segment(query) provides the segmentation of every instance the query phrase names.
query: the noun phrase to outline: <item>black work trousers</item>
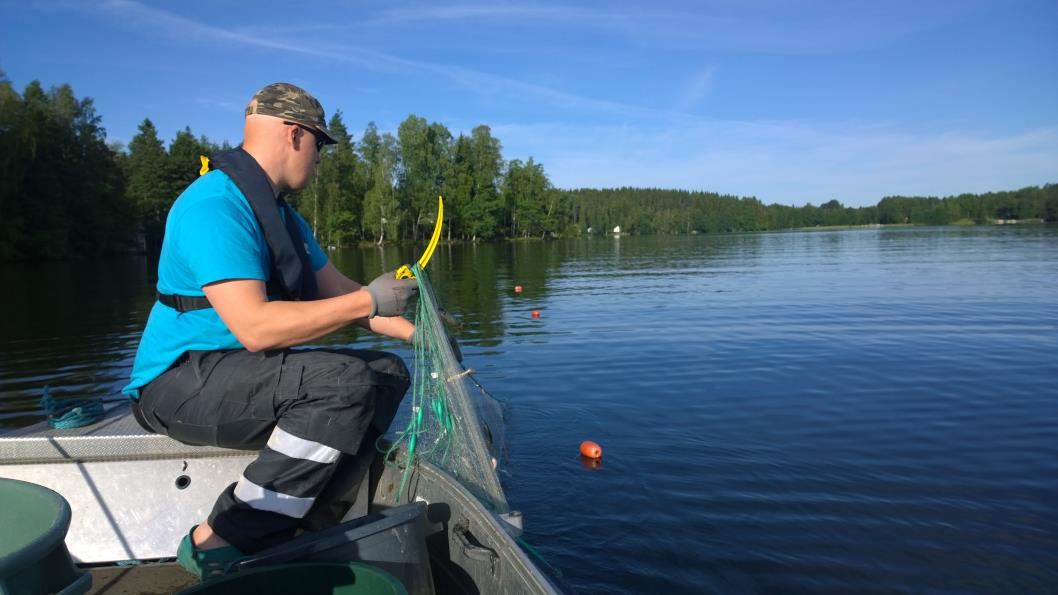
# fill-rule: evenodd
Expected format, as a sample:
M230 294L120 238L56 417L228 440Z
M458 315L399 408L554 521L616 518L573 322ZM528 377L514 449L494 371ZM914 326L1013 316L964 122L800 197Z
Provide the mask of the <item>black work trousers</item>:
M388 428L409 385L408 369L398 356L378 351L292 349L253 353L245 350L188 352L177 364L143 388L138 404L141 419L152 430L188 444L259 450L259 457L246 468L241 478L219 495L208 521L215 533L244 552L252 553L290 539L309 517L318 529L320 511L340 517L343 511L328 502L319 501L329 483L345 481L335 477L335 470L363 465L361 459L375 455L374 440ZM343 497L340 493L331 486L324 498Z

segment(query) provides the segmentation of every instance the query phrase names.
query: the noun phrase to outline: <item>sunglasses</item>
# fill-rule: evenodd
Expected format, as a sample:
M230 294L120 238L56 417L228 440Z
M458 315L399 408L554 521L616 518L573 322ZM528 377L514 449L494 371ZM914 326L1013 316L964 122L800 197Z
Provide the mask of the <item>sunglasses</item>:
M315 130L304 125L294 122L285 121L284 124L296 126L310 133L314 137L316 149L318 153L321 152L325 144L325 139L320 136Z

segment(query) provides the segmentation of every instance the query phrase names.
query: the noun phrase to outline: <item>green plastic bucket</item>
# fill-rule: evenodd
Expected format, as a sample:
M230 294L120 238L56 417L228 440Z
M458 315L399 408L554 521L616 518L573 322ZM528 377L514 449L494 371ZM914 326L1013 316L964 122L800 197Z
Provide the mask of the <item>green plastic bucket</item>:
M407 595L407 591L399 581L385 570L358 562L339 563L329 562L312 562L272 566L238 572L206 582L190 589L181 591L179 595L272 595L297 593L303 595Z
M85 593L91 587L91 577L75 568L64 542L71 520L71 508L65 498L48 488L32 483L0 477L0 595L31 593L58 593L72 595Z

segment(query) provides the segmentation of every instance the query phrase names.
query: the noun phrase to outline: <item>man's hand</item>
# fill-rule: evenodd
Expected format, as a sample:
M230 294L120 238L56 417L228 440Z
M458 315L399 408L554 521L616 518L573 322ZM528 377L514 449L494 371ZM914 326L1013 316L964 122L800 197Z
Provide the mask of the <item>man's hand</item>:
M395 270L381 274L366 287L372 298L373 303L372 312L369 318L377 316L389 317L402 315L406 309L408 301L418 294L418 282L414 279L395 279Z

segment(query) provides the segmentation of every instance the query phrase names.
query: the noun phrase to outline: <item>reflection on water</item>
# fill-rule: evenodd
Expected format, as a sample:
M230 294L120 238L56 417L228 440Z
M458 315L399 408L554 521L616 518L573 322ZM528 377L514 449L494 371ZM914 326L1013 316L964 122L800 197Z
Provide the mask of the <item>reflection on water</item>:
M436 287L453 318L466 360L489 390L509 402L508 461L503 475L512 506L525 512L527 538L580 592L1048 592L1058 582L1058 228L1005 226L858 230L647 238L631 237L439 247L429 267ZM6 316L0 327L0 424L23 424L42 418L35 401L46 383L60 396L118 395L153 297L152 266L140 259L87 264L0 265ZM419 256L411 247L331 251L337 268L364 282ZM347 330L327 341L406 350L403 346ZM606 453L605 465L585 465L577 450L582 440L598 441Z
M54 396L94 396L119 399L119 388L125 384L142 328L153 299L153 288L147 280L148 270L146 259L120 259L95 263L48 263L29 265L0 265L0 286L4 287L0 343L0 424L20 425L39 421L43 415L37 405L44 386L50 384Z

